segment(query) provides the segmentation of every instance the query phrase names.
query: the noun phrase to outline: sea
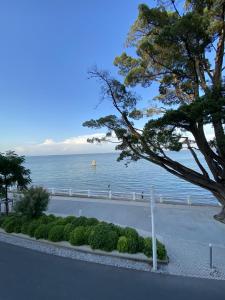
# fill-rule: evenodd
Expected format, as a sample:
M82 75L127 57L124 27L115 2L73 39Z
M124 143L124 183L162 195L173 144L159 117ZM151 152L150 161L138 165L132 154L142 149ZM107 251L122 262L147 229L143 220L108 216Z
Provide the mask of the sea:
M53 188L81 190L105 191L109 189L113 192L124 192L129 193L133 192L140 193L150 193L151 187L154 186L156 196L168 200L172 199L180 201L186 201L189 196L193 201L206 202L212 202L216 201L210 192L174 176L158 166L143 160L136 162L132 162L126 166L124 161L117 162L118 153L108 153L106 154L90 154L60 155L38 156L27 156L25 164L31 171L32 185L40 185L49 188ZM168 153L173 159L182 163L191 168L197 169L188 151L183 150L178 153L174 152ZM96 166L90 165L94 159L96 162Z

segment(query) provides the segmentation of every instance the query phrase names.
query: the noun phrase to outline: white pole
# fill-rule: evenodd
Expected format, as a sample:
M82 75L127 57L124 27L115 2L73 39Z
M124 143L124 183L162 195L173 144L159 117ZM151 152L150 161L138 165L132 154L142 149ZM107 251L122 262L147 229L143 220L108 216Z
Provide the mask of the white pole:
M152 245L153 261L153 271L156 271L157 269L157 247L156 243L155 228L154 214L155 206L154 192L154 188L152 185L151 190L151 217L152 233Z
M136 199L136 194L137 193L133 192L133 198L134 202Z

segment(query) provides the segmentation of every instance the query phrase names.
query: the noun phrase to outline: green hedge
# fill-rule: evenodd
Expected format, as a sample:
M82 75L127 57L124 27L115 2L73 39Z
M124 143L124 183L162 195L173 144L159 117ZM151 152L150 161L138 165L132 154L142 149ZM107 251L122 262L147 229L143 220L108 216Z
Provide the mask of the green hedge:
M62 241L64 238L64 225L53 225L53 226L50 230L48 235L48 239L51 241L55 242Z
M135 253L142 252L148 257L152 257L152 242L151 238L144 238L138 234L138 232L134 229L129 227L123 228L114 224L100 221L95 218L91 218L70 216L65 218L59 217L52 215L43 215L39 217L31 219L20 215L12 214L8 216L4 215L0 216L0 225L5 231L9 233L13 232L26 234L37 239L47 239L54 242L64 241L68 241L73 245L89 245L93 249L98 249L106 251L111 251L116 250L122 253ZM158 258L163 260L167 258L166 248L161 242L157 241L157 252Z

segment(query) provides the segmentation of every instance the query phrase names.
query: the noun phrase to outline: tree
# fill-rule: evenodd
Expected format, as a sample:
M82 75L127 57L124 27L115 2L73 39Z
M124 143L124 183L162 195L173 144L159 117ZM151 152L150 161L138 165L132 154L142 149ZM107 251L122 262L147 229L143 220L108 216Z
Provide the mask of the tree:
M136 49L136 57L130 56L126 53L116 57L114 63L119 68L119 74L124 77L124 82L120 82L105 71L99 71L96 67L90 72L90 76L100 80L104 97L110 98L117 113L94 120L87 121L83 125L92 128L106 127L108 130L105 138L88 140L91 142L108 141L114 132L119 142L115 149L121 150L119 160L123 159L134 160L142 159L156 164L174 175L211 192L222 206L221 212L214 217L221 222L225 222L225 89L223 78L224 64L225 19L225 5L224 0L193 0L183 1L184 9L180 10L176 3L181 1L170 0L172 1L159 1L156 7L150 8L144 4L140 4L138 18L131 27L127 41L128 46ZM150 88L153 83L158 87L158 95L152 100L155 104L145 109L140 108L141 102L132 90L135 86L140 85L145 88ZM169 152L164 150L179 151L183 148L187 148L190 152L197 168L193 169L172 159ZM212 138L207 137L206 130L209 126L212 130ZM137 120L145 121L144 127L138 127Z
M19 156L12 151L10 151L5 154L0 153L0 187L1 193L4 197L5 206L7 215L9 212L9 205L8 190L10 186L16 185L18 189L22 190L26 189L27 185L31 182L30 175L30 170L25 168L23 164L25 160L24 156Z
M41 187L32 187L27 190L24 191L16 203L15 207L15 211L30 218L40 217L47 208L49 203L50 194L43 188Z

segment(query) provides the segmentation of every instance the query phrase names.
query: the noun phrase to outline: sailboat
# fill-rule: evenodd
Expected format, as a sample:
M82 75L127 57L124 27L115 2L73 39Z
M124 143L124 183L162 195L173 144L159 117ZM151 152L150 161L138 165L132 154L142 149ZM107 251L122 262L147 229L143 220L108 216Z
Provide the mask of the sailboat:
M95 168L96 164L96 160L92 160L91 166L94 166Z

